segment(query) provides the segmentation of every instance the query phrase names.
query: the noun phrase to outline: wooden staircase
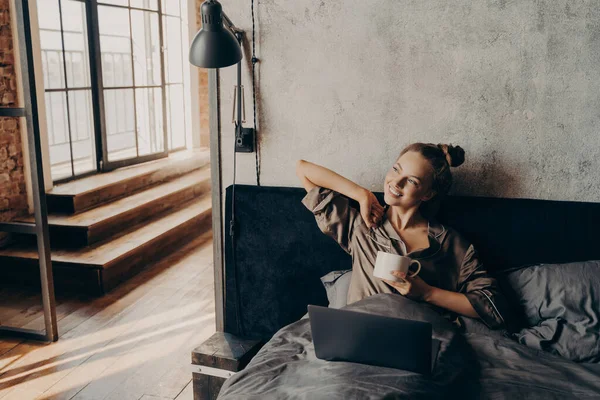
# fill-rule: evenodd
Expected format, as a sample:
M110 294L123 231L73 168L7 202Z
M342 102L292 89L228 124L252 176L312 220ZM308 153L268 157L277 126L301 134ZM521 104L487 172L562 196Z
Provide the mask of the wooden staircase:
M55 285L58 290L66 289L101 295L138 272L150 263L173 251L203 233L211 230L211 208L209 156L208 150L197 150L178 153L167 158L86 178L55 187L48 193L49 223ZM0 251L0 281L13 282L23 284L40 284L36 246L22 238L13 245Z

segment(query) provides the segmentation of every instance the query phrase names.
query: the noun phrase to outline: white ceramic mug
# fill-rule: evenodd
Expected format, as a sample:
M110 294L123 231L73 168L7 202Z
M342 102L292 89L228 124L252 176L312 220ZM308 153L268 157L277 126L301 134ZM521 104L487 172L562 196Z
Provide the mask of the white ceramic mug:
M392 274L391 271L397 271L406 273L410 277L414 277L420 272L421 266L420 262L409 257L389 253L381 251L378 251L373 276L395 282L403 282L403 279ZM412 264L417 264L417 270L409 274L409 269Z

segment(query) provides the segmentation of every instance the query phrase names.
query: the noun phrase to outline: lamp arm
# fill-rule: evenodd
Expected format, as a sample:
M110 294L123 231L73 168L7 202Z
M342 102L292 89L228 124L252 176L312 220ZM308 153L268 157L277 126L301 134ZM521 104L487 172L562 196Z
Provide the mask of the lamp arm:
M242 102L241 69L241 60L237 66L237 83L236 92L234 92L234 115L235 115L235 106L237 101L237 112L238 116L236 126L236 140L240 140L241 136L242 128ZM224 22L224 26L232 32L236 37L238 41L241 45L244 34L244 31L236 27L231 20L224 11L221 11L222 18ZM237 91L237 100L235 97ZM208 0L211 2L213 0Z
M222 12L222 16L225 23L225 26L235 34L243 34L243 31L236 27L231 20L226 14L223 10Z
M234 115L235 117L236 101L237 103L237 119L236 128L235 132L236 140L240 140L242 133L242 102L241 69L241 60L237 65L237 83L236 92L234 92ZM223 10L221 14L224 21L224 25L235 35L241 46L244 31L237 28ZM237 100L236 98L235 93L237 92Z
M224 20L225 20L227 28L234 30L237 29L231 20L226 14L223 10L221 13Z

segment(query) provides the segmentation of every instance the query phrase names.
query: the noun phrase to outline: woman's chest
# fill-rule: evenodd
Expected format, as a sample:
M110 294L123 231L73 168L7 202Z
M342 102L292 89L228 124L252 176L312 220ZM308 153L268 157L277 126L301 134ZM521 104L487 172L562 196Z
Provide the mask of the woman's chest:
M378 251L400 255L406 255L411 258L420 262L421 268L419 275L422 279L430 285L447 290L456 290L458 275L457 263L449 253L439 246L439 243L431 243L436 241L428 236L425 239L417 237L414 241L407 243L383 235L376 232L370 231L363 234L357 235L355 244L353 251L353 262L363 264L363 270L372 270L376 263ZM412 254L410 253L417 249L427 249L427 251L416 251ZM404 246L414 250L405 251Z
M429 239L428 235L426 231L421 230L419 231L407 231L397 232L405 248L406 254L409 254L415 251L428 248L429 246Z

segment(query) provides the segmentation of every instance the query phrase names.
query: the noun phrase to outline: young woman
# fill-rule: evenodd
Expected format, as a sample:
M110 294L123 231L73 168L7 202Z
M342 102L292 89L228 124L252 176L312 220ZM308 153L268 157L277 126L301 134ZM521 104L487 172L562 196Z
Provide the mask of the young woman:
M352 276L347 298L348 304L378 293L398 293L418 301L423 301L446 311L446 316L456 320L456 314L480 319L491 329L506 328L508 309L506 301L498 289L497 283L484 268L473 245L453 229L438 222L432 217L439 203L448 192L452 183L451 167L457 167L465 161L463 148L439 144L414 143L405 148L386 174L383 187L385 206L381 205L372 192L326 168L303 160L297 162L296 172L307 192L302 202L312 212L321 231L334 239L352 258ZM406 256L421 262L421 272L413 278L401 273L396 273L405 283L397 283L373 277L373 271L378 250ZM349 199L357 200L360 210L351 207Z

